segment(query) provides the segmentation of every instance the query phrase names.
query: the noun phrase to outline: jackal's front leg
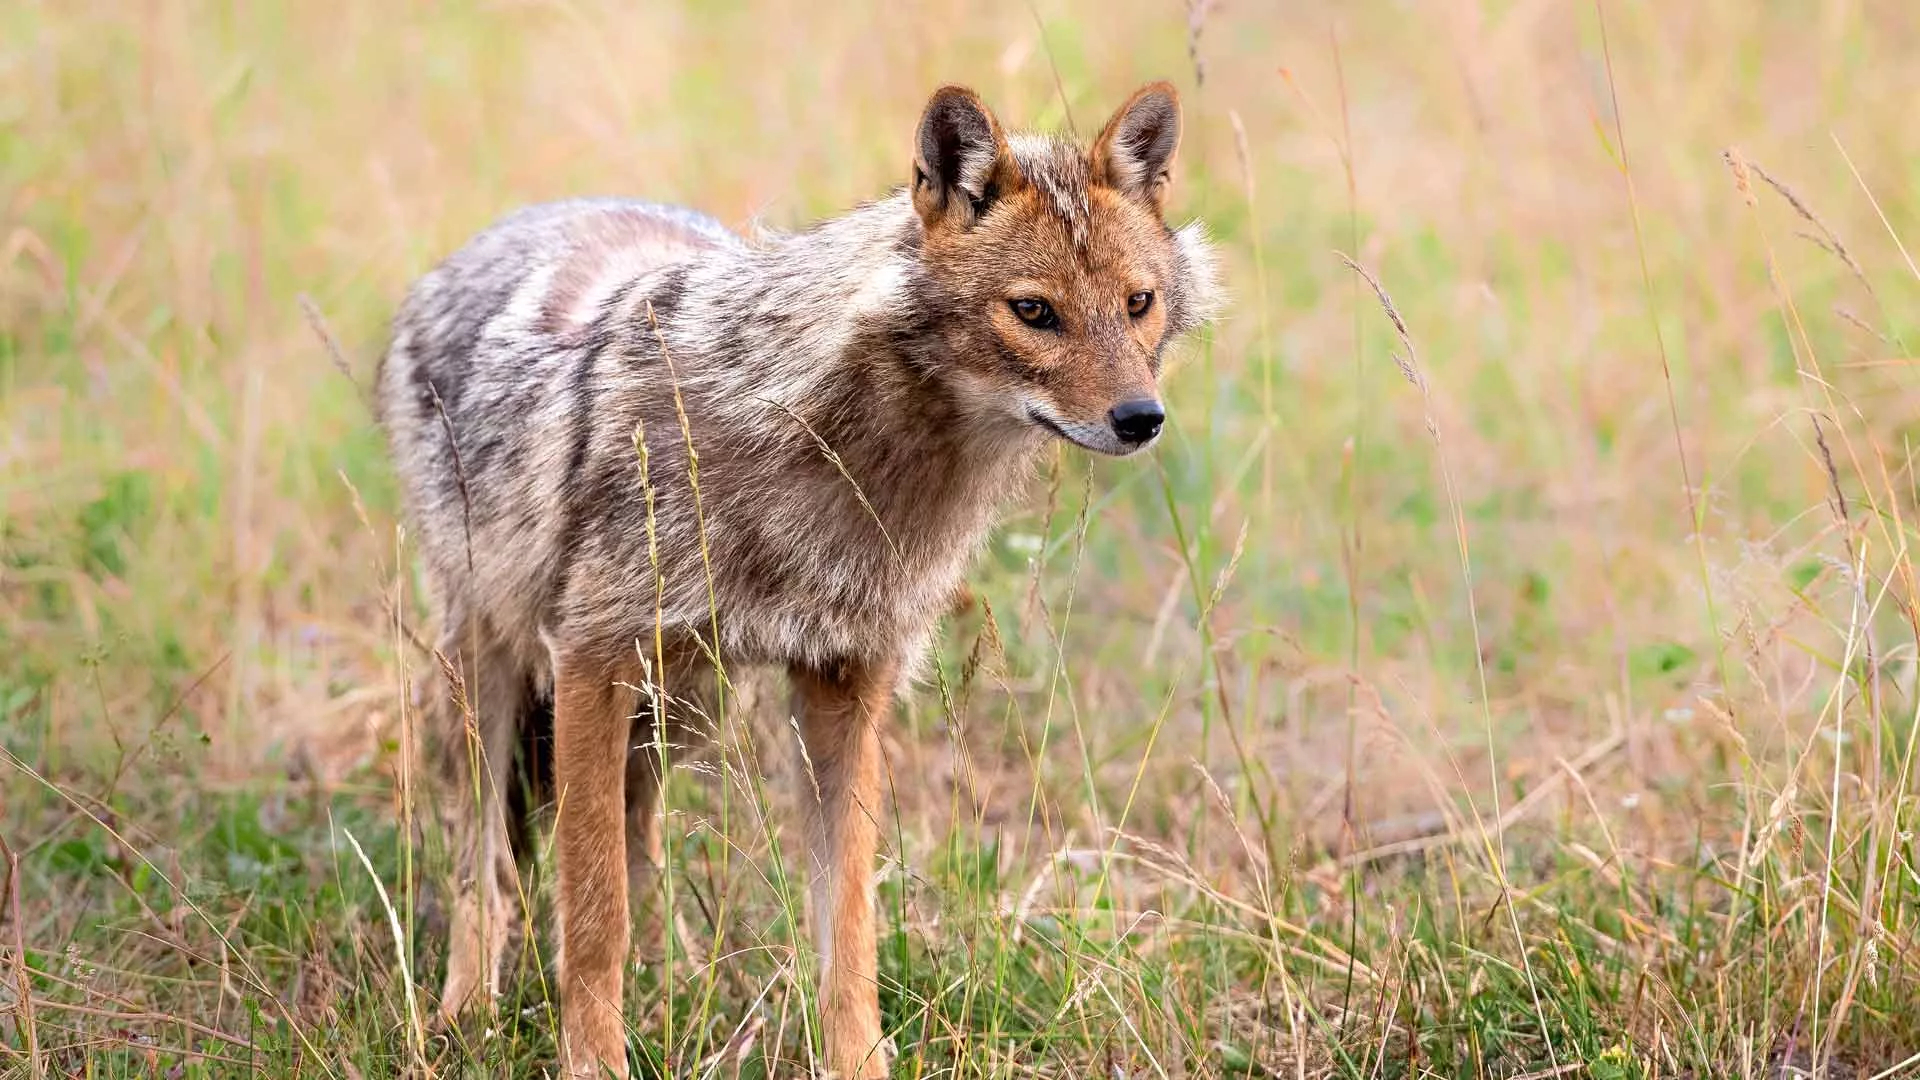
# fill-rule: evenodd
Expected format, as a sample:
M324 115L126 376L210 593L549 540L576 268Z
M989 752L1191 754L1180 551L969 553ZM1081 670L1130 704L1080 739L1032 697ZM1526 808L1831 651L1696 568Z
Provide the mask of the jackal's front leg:
M889 664L851 664L829 672L796 668L791 672L805 753L802 800L809 805L814 938L823 963L822 1022L828 1067L845 1080L868 1080L888 1075L879 1014L873 888L881 794L878 727L889 715L897 666Z
M627 1076L622 1005L623 975L630 945L625 790L632 695L615 684L625 676L610 666L556 654L554 715L557 872L562 1063L568 1077Z

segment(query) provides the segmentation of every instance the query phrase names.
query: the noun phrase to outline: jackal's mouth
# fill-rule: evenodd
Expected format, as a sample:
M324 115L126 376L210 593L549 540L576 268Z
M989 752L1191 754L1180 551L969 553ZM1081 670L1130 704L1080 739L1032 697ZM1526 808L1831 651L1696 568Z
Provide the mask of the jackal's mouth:
M1034 408L1028 407L1027 414L1029 420L1059 437L1070 442L1076 441L1067 431L1051 418Z
M1142 442L1130 443L1120 440L1106 425L1086 425L1062 422L1048 415L1036 407L1029 405L1026 410L1027 418L1037 426L1066 441L1087 450L1110 456L1128 456L1150 447L1157 437Z

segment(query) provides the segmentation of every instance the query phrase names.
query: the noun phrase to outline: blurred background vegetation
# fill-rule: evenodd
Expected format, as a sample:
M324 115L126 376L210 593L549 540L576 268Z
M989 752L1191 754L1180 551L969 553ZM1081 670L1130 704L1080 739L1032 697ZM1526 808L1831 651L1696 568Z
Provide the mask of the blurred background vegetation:
M550 1005L537 961L524 965L503 1023L485 1037L417 1037L407 1016L439 984L434 902L397 814L408 779L412 694L432 673L394 624L422 613L381 437L363 392L404 286L475 230L521 203L587 193L687 202L739 228L798 226L905 182L913 122L933 86L966 81L1012 126L1091 130L1141 81L1175 78L1187 119L1172 205L1219 239L1233 304L1169 377L1170 436L1144 464L1062 455L998 534L973 583L984 604L947 627L938 677L904 706L888 747L898 803L883 882L885 1006L904 1076L1911 1076L1920 1037L1915 806L1914 436L1920 433L1920 124L1914 121L1920 9L1904 2L1142 2L293 4L18 0L0 7L0 831L11 865L0 911L0 1068L31 1076L521 1074L552 1065ZM806 993L776 833L759 817L760 761L723 746L674 785L672 825L687 957L636 977L634 1060L673 1076L789 1075L807 1060ZM1340 252L1375 274L1411 333L1407 343Z

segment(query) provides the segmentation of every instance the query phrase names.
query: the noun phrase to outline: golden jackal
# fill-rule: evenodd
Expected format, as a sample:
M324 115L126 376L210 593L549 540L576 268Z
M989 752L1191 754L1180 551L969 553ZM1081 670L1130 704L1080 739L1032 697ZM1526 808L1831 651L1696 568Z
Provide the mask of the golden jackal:
M845 1078L885 1076L872 896L882 770L877 729L1002 505L1053 435L1102 454L1131 454L1153 443L1165 420L1156 385L1168 343L1205 321L1214 303L1214 265L1199 226L1169 229L1162 214L1180 130L1176 92L1162 82L1138 90L1087 149L1055 137L1006 134L975 93L953 86L934 93L917 128L910 187L799 233L748 244L703 214L639 202L589 199L528 208L501 221L416 282L398 315L379 376L379 404L438 606L439 648L459 673L438 696L430 723L455 861L448 967L440 1007L446 1019L496 993L525 830L514 770L551 704L562 1063L569 1076L627 1075L621 986L630 946L629 894L652 887L661 863L659 758L653 748L713 692L712 663L784 668L817 799L810 795L811 917L824 972L821 1004L826 1066ZM653 678L678 696L657 716L634 689Z

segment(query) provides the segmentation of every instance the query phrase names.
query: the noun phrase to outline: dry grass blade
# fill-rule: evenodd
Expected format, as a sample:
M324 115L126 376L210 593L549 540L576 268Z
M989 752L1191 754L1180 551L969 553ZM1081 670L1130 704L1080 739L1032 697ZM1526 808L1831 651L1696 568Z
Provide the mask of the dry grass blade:
M1403 351L1390 353L1407 381L1425 394L1428 390L1418 364L1417 353L1407 326L1386 290L1374 274L1357 263L1343 252L1335 252L1336 256L1371 288L1401 343ZM1434 422L1429 415L1428 422L1430 431L1434 430Z
M1837 523L1844 529L1852 521L1844 490L1819 416L1815 415L1811 419L1816 438L1816 443L1829 485L1830 505ZM1850 551L1852 543L1850 533L1845 538Z
M1200 39L1217 0L1186 0L1186 40L1187 54L1194 73L1196 87L1206 84L1206 65L1200 49Z
M1868 200L1880 222L1884 227L1914 279L1920 283L1920 265L1907 249L1898 232L1861 174L1852 157L1841 142L1837 134L1832 134L1831 138L1863 194Z
M382 880L351 831L342 827L341 831L373 885L388 922L392 937L407 1010L409 1047L413 1053L416 1065L425 1070L425 1031L419 1014L406 934Z
M1889 348L1896 348L1900 347L1891 337L1867 323L1857 315L1846 308L1836 305L1832 310L1837 317L1872 336Z
M849 485L860 505L879 530L889 550L897 563L901 557L900 549L860 485L851 475L841 457L807 421L788 405L763 396L756 399L787 416L803 429L823 456Z
M1836 233L1791 187L1776 178L1757 162L1739 155L1737 151L1729 149L1725 155L1730 162L1738 159L1747 171L1758 177L1781 196L1802 219L1818 230L1820 236L1807 238L1840 260L1869 294L1877 299L1877 295L1866 273Z
M462 457L454 427L437 387L430 377L424 380L446 437L462 506L462 517L466 568L471 579L475 569L472 532L472 502L467 473Z
M7 866L6 899L13 935L12 949L17 998L15 1007L17 1030L21 1037L29 1071L34 1080L40 1080L45 1075L44 1062L39 1051L33 990L28 968L20 901L21 890L19 856L8 847L5 852Z
M321 342L333 366L353 387L356 394L371 413L375 412L371 397L355 375L349 361L316 302L304 292L298 296L299 306L308 325Z
M1066 128L1070 133L1077 132L1064 82L1047 33L1045 22L1034 0L1029 0L1028 9L1034 23L1037 37L1047 60L1058 102L1062 110Z
M706 646L714 663L720 700L724 702L727 677L726 668L718 653L720 643L719 610L704 507L699 480L699 457L694 442L676 367L652 304L649 300L645 309L646 322L653 335L661 358L669 373L676 417L686 457L687 481L694 505L696 529L709 602L711 640Z

